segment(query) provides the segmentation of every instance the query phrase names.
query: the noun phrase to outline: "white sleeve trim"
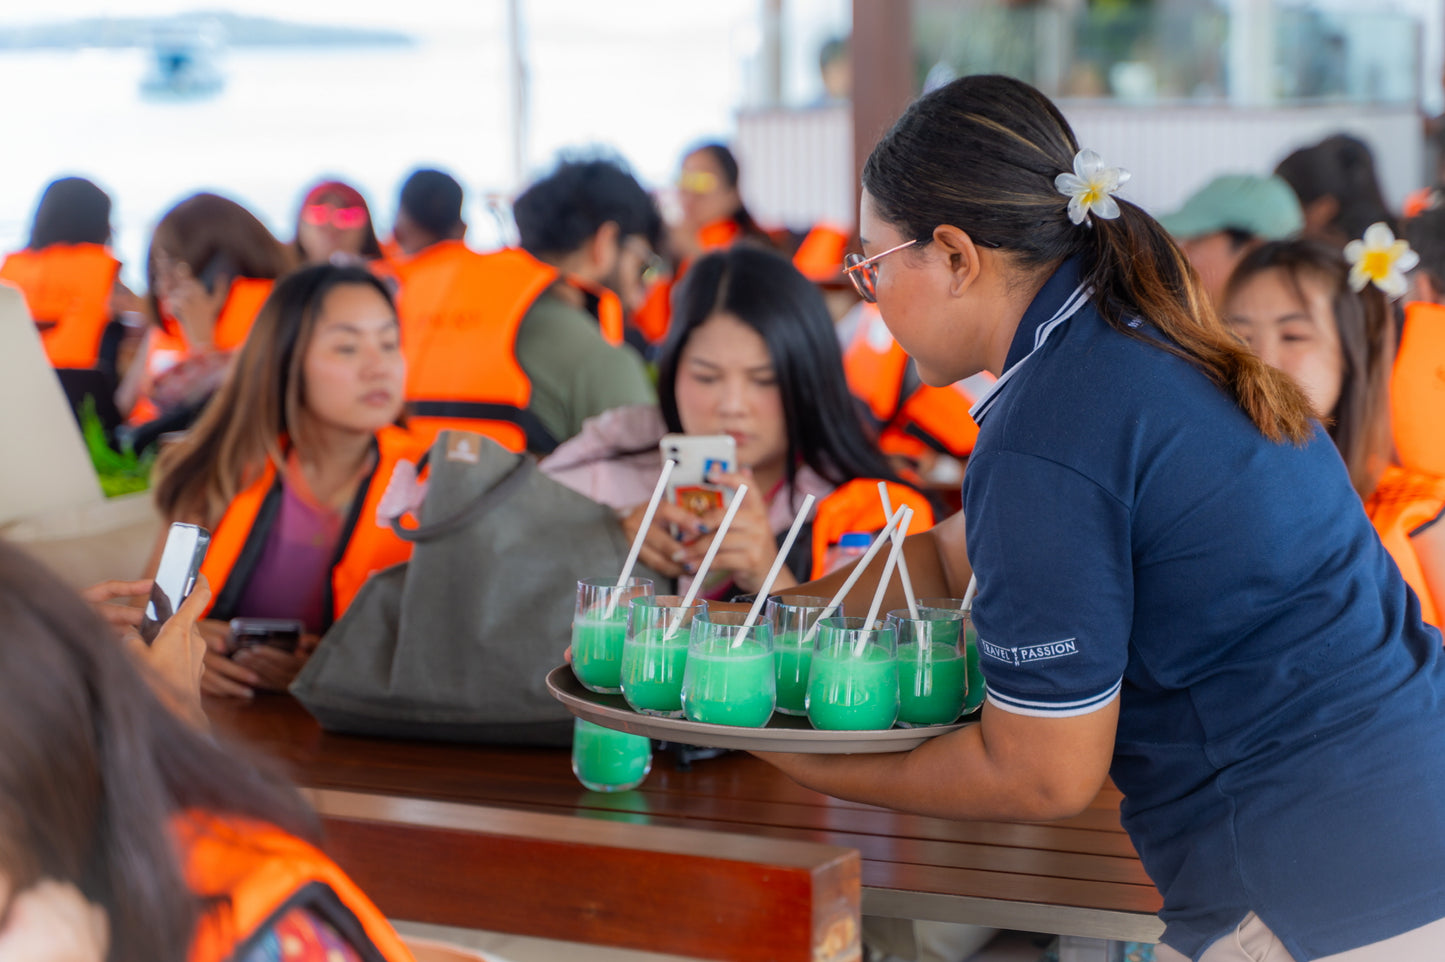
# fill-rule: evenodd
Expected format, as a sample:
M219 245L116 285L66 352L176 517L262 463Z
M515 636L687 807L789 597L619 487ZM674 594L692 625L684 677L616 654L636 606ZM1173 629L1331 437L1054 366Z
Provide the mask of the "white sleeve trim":
M1039 717L1075 717L1090 714L1105 707L1119 696L1122 684L1122 677L1106 690L1094 696L1067 702L1045 702L1012 697L989 688L987 692L987 701L999 709L1015 714Z

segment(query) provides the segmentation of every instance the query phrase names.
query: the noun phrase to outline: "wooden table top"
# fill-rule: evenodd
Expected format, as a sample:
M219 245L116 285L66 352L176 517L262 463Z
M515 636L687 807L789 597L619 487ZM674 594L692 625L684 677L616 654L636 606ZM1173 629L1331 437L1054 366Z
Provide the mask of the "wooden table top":
M387 795L823 843L857 849L862 860L864 914L978 924L1098 938L1154 941L1164 928L1156 916L1161 902L1119 821L1119 793L1109 784L1085 813L1053 823L959 822L914 816L835 799L804 789L759 760L739 752L696 762L689 771L677 771L670 756L659 753L648 780L637 790L608 796L584 790L571 773L569 752L559 749L511 748L366 738L326 733L289 695L259 695L253 703L209 699L206 708L216 732L275 759L304 787Z

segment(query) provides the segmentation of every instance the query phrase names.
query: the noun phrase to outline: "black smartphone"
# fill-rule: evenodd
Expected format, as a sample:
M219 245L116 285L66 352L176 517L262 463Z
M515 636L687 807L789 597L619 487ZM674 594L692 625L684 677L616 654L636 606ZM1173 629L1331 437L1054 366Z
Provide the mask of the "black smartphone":
M210 541L210 532L196 525L176 523L171 525L140 628L140 634L147 644L152 643L165 621L172 616L193 588Z
M234 618L229 623L233 638L232 654L245 648L266 645L293 654L299 645L304 629L303 621L291 619L246 618Z

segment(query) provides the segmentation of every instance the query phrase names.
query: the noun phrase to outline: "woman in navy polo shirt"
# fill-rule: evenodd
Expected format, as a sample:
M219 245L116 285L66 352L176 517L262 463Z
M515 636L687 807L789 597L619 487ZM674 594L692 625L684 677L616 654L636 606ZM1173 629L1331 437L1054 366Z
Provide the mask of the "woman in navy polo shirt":
M930 384L941 385L989 369L999 382L973 409L981 431L964 480L967 549L960 516L908 541L908 562L919 594L960 594L975 571L979 590L973 607L989 694L981 723L897 755L765 755L803 784L836 795L947 818L1059 819L1086 808L1109 774L1124 794L1123 821L1164 901L1162 959L1253 959L1436 960L1445 942L1445 673L1439 633L1421 622L1419 605L1374 534L1339 457L1298 387L1251 355L1216 318L1185 259L1152 218L1110 194L1127 176L1079 148L1064 117L1040 92L1011 78L972 76L920 98L876 148L865 167L860 229L867 257L851 271Z

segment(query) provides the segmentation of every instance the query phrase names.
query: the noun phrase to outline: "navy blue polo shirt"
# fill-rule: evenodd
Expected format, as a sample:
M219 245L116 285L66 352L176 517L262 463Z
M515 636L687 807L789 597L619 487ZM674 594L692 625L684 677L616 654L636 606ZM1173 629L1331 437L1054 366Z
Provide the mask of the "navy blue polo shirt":
M1445 669L1439 632L1421 623L1418 605L1369 523L1337 452L1322 429L1304 446L1268 442L1225 392L1185 361L1165 351L1147 320L1136 324L1146 341L1111 328L1091 305L1076 262L1066 262L1035 297L1015 336L1002 377L974 408L981 430L963 482L968 552L979 581L974 610L990 709L1056 718L1089 713L1121 698L1112 777L1125 796L1123 822L1164 899L1165 943L1194 958L1253 909L1301 961L1369 944L1445 916Z

